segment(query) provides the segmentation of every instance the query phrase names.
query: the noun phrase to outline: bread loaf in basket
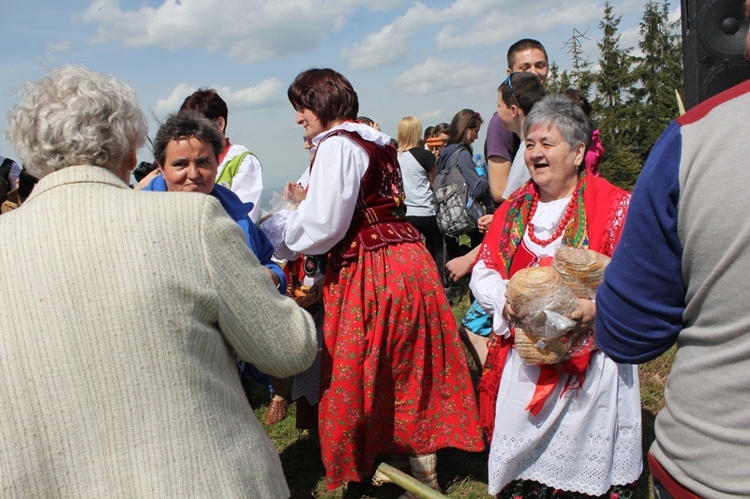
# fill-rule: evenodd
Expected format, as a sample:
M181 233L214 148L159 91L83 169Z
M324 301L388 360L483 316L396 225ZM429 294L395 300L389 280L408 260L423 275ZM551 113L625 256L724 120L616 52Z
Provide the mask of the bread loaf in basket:
M573 322L560 316L567 316L578 308L578 300L569 286L565 284L560 274L553 267L533 267L517 271L508 284L506 294L508 302L522 322L517 323L514 342L518 353L527 364L552 364L562 361L567 354L572 339L568 332ZM562 321L562 325L555 326L554 321L558 319Z
M535 365L554 364L565 360L573 344L582 331L574 332L570 330L570 322L565 322L566 317L579 307L578 298L592 299L603 279L604 269L609 262L609 258L592 250L581 248L561 247L556 253L552 267L535 267L519 270L509 281L506 292L507 301L522 321L516 325L514 342L518 353L526 363Z

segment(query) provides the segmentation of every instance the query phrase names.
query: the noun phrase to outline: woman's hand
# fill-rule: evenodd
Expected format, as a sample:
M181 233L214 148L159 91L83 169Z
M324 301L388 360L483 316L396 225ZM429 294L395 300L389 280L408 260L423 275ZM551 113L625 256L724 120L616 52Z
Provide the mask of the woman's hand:
M287 200L293 201L298 203L306 199L306 191L301 185L297 183L289 182L285 187L282 193L282 197Z
M493 219L493 214L488 214L479 218L477 223L478 225L478 230L481 232L486 232L489 228Z
M278 275L270 269L266 267L263 267L263 269L267 274L270 278L276 287L278 288L280 281L280 279Z
M517 314L510 304L506 301L505 305L503 309L503 315L509 323L518 323L523 321L521 319Z
M579 308L572 312L568 317L578 323L573 329L575 331L585 331L593 327L596 313L596 306L594 300L584 299L579 299Z

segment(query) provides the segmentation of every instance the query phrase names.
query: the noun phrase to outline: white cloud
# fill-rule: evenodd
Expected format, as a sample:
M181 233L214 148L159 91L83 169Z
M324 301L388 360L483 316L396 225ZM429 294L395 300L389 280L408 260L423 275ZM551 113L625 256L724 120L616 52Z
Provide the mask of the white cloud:
M395 65L402 62L408 57L412 40L420 35L420 31L430 27L444 25L435 38L435 46L440 52L452 51L481 46L490 46L528 35L529 31L542 32L566 25L580 26L590 22L598 22L603 12L598 0L569 0L561 2L557 0L537 1L533 3L514 0L457 0L444 9L431 8L418 1L406 13L380 29L367 35L365 39L354 44L352 48L342 49L341 56L349 60L349 66L354 69L374 69Z
M353 69L373 69L395 65L403 61L409 55L410 43L413 37L419 34L419 30L423 27L439 21L441 17L439 11L429 8L420 2L418 2L404 14L382 28L377 32L370 33L363 41L355 43L352 49L342 49L341 56L349 60L349 67Z
M480 9L475 9L474 23L469 26L463 26L452 23L448 24L437 34L436 41L437 48L444 51L462 49L478 46L491 45L528 36L530 32L542 32L563 26L578 26L584 29L588 22L597 21L601 18L602 9L597 0L570 0L562 2L549 0L542 2L514 2L504 2L501 7L496 4Z
M173 90L169 96L163 99L159 99L152 110L156 117L160 118L164 118L167 114L175 112L179 109L186 97L194 92L198 88L185 83L180 83Z
M458 0L445 9L434 9L418 1L402 15L376 32L370 33L363 41L355 43L352 49L342 49L341 56L349 60L349 66L353 69L375 69L395 65L404 61L409 54L412 39L420 35L420 31L431 26L446 23L452 24L476 18L480 18L497 9L497 0Z
M422 123L432 123L446 115L448 113L442 109L435 109L433 110L427 111L420 114L418 118Z
M50 51L59 52L69 51L71 47L71 42L66 40L64 41L49 42L45 46L45 48Z
M468 62L443 60L431 57L426 60L401 73L394 81L394 85L404 94L421 95L433 94L437 95L454 92L459 90L464 91L469 90L473 85L485 89L488 81L493 81L496 77L492 69L482 66L477 66Z
M377 12L382 12L390 10L400 6L408 0L379 0L374 2L368 2L367 7L369 10Z
M669 15L669 20L670 22L674 22L681 19L682 15L681 8L681 4L678 4L675 9L670 10Z
M275 78L270 78L261 82L257 85L234 91L228 88L215 88L227 103L230 110L253 109L262 109L274 106L285 101L284 84L279 80Z
M273 107L283 102L285 96L283 92L283 83L275 78L269 78L256 85L236 90L225 86L209 85L205 88L212 88L218 92L229 108L230 112L251 109L259 110ZM186 97L193 93L197 87L184 83L179 83L172 91L168 97L158 100L153 109L154 114L161 119L168 114L178 110Z
M349 60L349 67L353 69L375 69L395 65L403 61L408 56L410 36L391 24L384 27L380 32L371 34L363 41L356 43L352 49L342 49L341 56Z
M620 49L631 49L631 55L636 55L636 53L642 55L638 46L640 39L641 41L640 28L637 26L635 26L622 31L621 30L620 37Z
M155 7L145 5L135 10L121 10L118 0L94 0L81 18L82 23L97 23L97 33L92 43L115 42L134 47L154 46L170 49L191 49L206 50L211 53L220 52L246 63L285 56L289 54L313 51L328 34L341 29L357 7L367 4L366 0L301 0L279 1L249 0L167 0Z

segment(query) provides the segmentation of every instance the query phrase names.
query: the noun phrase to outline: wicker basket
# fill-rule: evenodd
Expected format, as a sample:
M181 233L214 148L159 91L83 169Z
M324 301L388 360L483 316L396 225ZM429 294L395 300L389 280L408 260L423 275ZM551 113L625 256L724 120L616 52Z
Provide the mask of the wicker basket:
M307 309L322 302L322 295L320 290L320 286L308 286L299 284L297 287L290 287L290 291L288 295L293 298L300 307Z

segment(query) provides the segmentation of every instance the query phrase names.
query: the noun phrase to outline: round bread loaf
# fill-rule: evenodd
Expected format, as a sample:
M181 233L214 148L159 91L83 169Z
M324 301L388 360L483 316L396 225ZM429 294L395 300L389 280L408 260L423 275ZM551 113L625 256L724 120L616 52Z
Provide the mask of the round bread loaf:
M603 280L604 270L611 259L591 249L562 247L556 251L553 267L562 278L565 283L573 290L577 297L581 298L590 299L594 297L599 286Z
M573 292L565 283L560 274L551 267L533 267L517 271L509 281L506 291L506 299L530 333L540 337L546 337L550 335L546 329L547 317L544 310L549 310L566 316L578 307L577 298Z
M566 334L561 337L549 340L540 339L527 331L520 325L515 328L514 342L517 352L526 364L536 365L555 364L564 360L568 353L575 336L570 334Z
M552 267L532 267L517 271L510 280L506 290L506 299L522 322L516 324L514 342L518 353L526 363L536 365L557 363L563 360L568 352L573 338L565 328L561 330L550 326L550 321L546 312L554 312L566 317L578 307L578 299L573 291L565 282L560 274Z

